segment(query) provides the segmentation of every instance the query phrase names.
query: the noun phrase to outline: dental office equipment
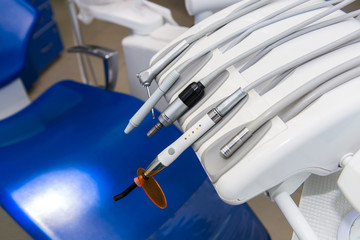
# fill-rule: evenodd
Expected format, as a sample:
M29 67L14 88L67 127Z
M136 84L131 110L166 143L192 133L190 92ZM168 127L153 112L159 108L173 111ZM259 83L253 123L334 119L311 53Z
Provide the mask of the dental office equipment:
M356 77L356 72L360 75L360 71L359 67L353 69L346 73L347 76L343 76L346 74L345 73L330 80L324 83L306 95L294 104L289 110L285 111L285 113L281 114L281 117L285 123L297 115L301 112L312 103L320 97L326 93L347 82L354 79ZM354 72L355 74L350 75L350 72Z
M257 26L258 23L265 22L265 23L261 25L263 27L275 22L280 21L289 17L303 13L312 10L317 9L321 7L328 6L329 3L336 3L340 1L332 1L328 3L316 4L312 6L285 15L277 18L271 21L265 21L275 17L280 14L293 8L301 4L306 1L301 0L276 11L273 13L255 23L240 29L229 35L221 39L205 49L198 53L190 59L183 63L172 71L176 74L180 72L189 67L196 60L202 57L207 53L217 47L249 29L254 26ZM125 133L129 133L133 128L138 126L150 110L148 106L144 106L136 112L136 113L130 120ZM168 76L159 84L165 84L166 86L162 86L163 91L162 92L166 93L169 89L177 80L177 79L168 80ZM154 97L147 100L151 103L146 103L150 106L154 106L161 97L161 93L156 92L157 98ZM149 133L150 136L156 133L154 131L151 133ZM162 125L157 124L157 129ZM157 61L163 61L161 59ZM175 59L176 56L173 54ZM188 94L187 92L183 94ZM165 54L169 55L170 53ZM182 53L184 53L185 49ZM160 56L156 58L160 58Z
M356 11L339 16L310 26L302 29L282 39L267 47L261 51L257 54L243 66L241 68L239 71L240 73L246 70L257 62L272 50L278 46L293 39L303 35L310 32L329 26L343 21L347 19L355 17L359 15L360 14L360 10L356 10Z
M261 6L265 5L269 0L264 1L250 1L231 12L228 16L218 23L210 26L204 29L199 33L192 35L186 39L183 40L170 50L163 56L159 60L155 61L156 63L146 70L138 74L141 84L146 86L147 90L152 81L160 71L164 69L169 63L190 46L194 42L206 34L210 33L218 28L240 16L244 15L249 12ZM128 133L138 126L145 117L151 110L160 99L170 88L180 76L180 72L184 70L188 65L183 65L174 70L169 74L168 74L159 87L149 99L145 103L135 114L130 120L124 132Z
M146 170L141 168L140 167L137 171L137 176L138 177L134 178L134 183L131 184L126 190L119 194L113 197L113 201L117 201L125 197L137 187L142 187L146 194L155 205L162 209L166 208L167 204L167 202L164 194L161 188L157 182L153 177L149 175L145 175Z
M334 83L338 81L343 82L348 81L360 75L360 68L356 68L360 63L360 57L357 57L336 67L330 71L324 73L305 84L292 93L285 97L242 130L227 144L220 150L224 157L229 158L244 142L250 138L252 134L268 121L288 106L312 90L333 78ZM238 89L215 108L210 111L191 127L173 143L163 150L153 161L147 168L143 175L144 180L145 178L152 177L170 165L185 150L205 134L210 129L216 124L242 100L247 96L247 88ZM134 183L115 199L118 200L126 196L129 192L135 188L137 184Z
M351 60L338 66L331 70L321 75L309 82L300 87L299 88L282 99L253 121L246 126L227 143L220 150L222 155L226 158L231 157L235 151L239 149L252 135L256 131L264 124L271 119L277 115L287 107L308 93L312 90L317 88L322 84L337 76L339 78L332 81L336 81L339 79L340 82L344 81L348 81L360 75L360 68L356 68L360 63L360 57L356 58ZM338 75L343 73L343 75ZM246 91L246 88L243 90ZM354 70L350 70L354 68Z
M301 14L318 9L329 6L330 5L336 4L343 1L344 0L331 0L331 1L319 3L317 4L311 5L302 9L296 10L287 14L285 14L281 16L276 19L272 19L272 20L252 27L242 34L234 39L226 48L225 52L228 51L243 40L253 32L261 28L274 23L296 15Z
M238 89L215 108L210 111L206 114L195 124L188 130L184 133L174 142L160 153L150 164L147 168L146 171L134 179L134 183L131 184L124 192L119 194L114 197L115 202L116 201L126 196L133 190L138 186L143 186L138 182L145 182L149 180L154 181L152 177L170 165L174 161L190 146L200 138L210 129L216 124L238 103L247 95L241 90L243 89ZM149 192L158 191L156 187L149 190ZM152 201L157 205L157 201Z
M235 82L237 76L244 92L267 74L272 76L254 91L250 91L245 104L245 97L227 117L232 114L233 118L223 119L220 124L227 123L220 128L218 123L206 133L206 140L198 139L194 149L197 153L204 168L221 198L229 204L240 204L287 181L293 176L303 173L325 176L340 170L338 163L342 156L359 148L359 142L352 131L359 126L357 90L359 86L358 52L360 46L358 42L359 26L358 21L350 18L356 16L358 12L350 13L346 18L344 12L338 11L322 22L314 22L311 26L299 29L290 35L285 36L282 44L277 42L259 50L261 55L254 54L254 61L241 71L242 66L235 66L240 68L241 76L233 66L228 71L228 78L222 86L212 92L212 97L180 121L181 126L185 131L191 129L197 120L235 87L240 88ZM220 148L233 137L234 133L254 123L253 121L273 107L283 100L284 104L277 117L267 120L251 139L245 142L241 149L228 159L220 158ZM202 79L208 73L230 59L231 54L225 55L221 50L213 55L215 59L204 67L195 79ZM302 89L302 92L296 100L285 103L285 99ZM249 45L242 53L239 47L234 49L239 55L254 46L248 41L239 45ZM305 86L313 80L320 82L305 91ZM173 93L166 97L171 102L177 95ZM353 60L353 65L340 69L341 65L345 65ZM195 45L190 51L199 51L200 47ZM272 199L278 202L275 198L280 195L274 194ZM262 34L269 34L264 28ZM248 38L256 41L255 36ZM289 208L282 208L291 213ZM331 78L325 75L332 74ZM214 61L218 64L211 65ZM282 30L287 26L281 26ZM279 208L283 204L279 202Z
M153 136L162 126L169 126L174 122L198 101L200 100L204 93L203 89L210 85L219 75L229 67L241 61L262 49L282 39L296 31L316 21L341 8L353 2L353 0L345 1L331 8L326 10L311 18L279 34L256 46L244 53L227 62L210 73L198 82L190 84L184 91L180 93L178 99L177 97L159 117L159 121L148 133L149 137ZM280 20L287 19L280 16L278 20L277 18L259 24L260 28ZM260 84L267 79L262 79L257 83ZM250 35L250 32L245 32L244 36ZM179 66L184 66L187 62L186 62ZM290 16L294 16L291 13Z
M158 57L161 58L153 62L156 62L147 69L138 74L138 77L141 84L145 86L149 86L158 73L162 70L175 58L191 44L207 34L212 32L239 17L246 14L251 11L270 2L269 0L262 0L260 1L252 0L247 2L238 8L233 11L225 18L213 25L208 27L193 35L183 40L176 44L176 46L169 47L169 51L163 56Z
M225 205L216 196L214 190L199 165L192 168L193 172L187 174L186 184L175 185L168 181L163 185L164 189L176 188L176 192L167 191L170 198L177 198L166 210L160 210L143 201L142 196L136 199L126 199L119 204L109 202L108 195L115 191L128 175L123 160L133 157L133 161L126 162L127 167L133 168L164 147L164 143L175 136L179 132L174 126L168 136L155 140L136 133L131 136L126 136L121 132L127 121L124 113L141 106L141 101L128 95L100 89L71 81L63 81L53 86L23 110L2 121L0 125L1 176L0 199L1 207L28 233L12 238L57 239L144 239L153 238L174 239L209 238L229 236L239 239L269 239L267 232L247 205L233 207ZM10 50L13 54L1 54L1 66L5 68L0 77L0 81L7 78L10 71L15 79L25 62L27 41L30 37L29 25L34 26L36 13L26 1L0 1L0 33L2 41L0 53L6 53ZM188 151L182 162L173 172L175 176L180 168L186 170L188 165L197 160L193 152ZM6 230L0 232L0 239L9 238L7 223L2 222L4 211L1 211L1 221ZM232 226L228 225L220 228L212 227L222 224L224 219L236 223ZM176 219L184 216L191 219L182 226ZM142 131L151 126L149 118L143 122ZM154 146L150 149L142 145L142 141ZM203 199L207 199L208 205L196 208L203 203ZM134 151L139 146L147 151ZM6 62L13 68L6 68ZM149 219L141 218L145 214ZM188 231L190 225L194 230ZM207 232L202 231L205 225Z
M221 21L219 21L215 24L210 26L195 34L181 41L175 46L170 48L168 52L157 61L155 60L153 65L149 68L137 74L137 76L141 84L146 88L149 99L150 97L150 91L149 87L154 78L173 60L182 52L188 48L191 44L207 34L212 32L239 17L246 14L251 11L268 3L270 0L265 0L257 1L251 0L253 1L249 1L232 12L225 18Z
M292 10L302 4L310 0L301 0L296 2L295 2L284 7L270 14L255 22L225 36L219 40L213 43L209 46L194 55L183 64L189 65L193 63L196 59L200 58L206 54L206 53L211 51L218 47L220 48L222 44L226 43L237 36L241 34L242 40L251 33L258 29L291 17L327 6L331 4L337 3L343 0L336 0L330 1L326 3L320 3L316 4L297 10ZM164 69L161 73L156 76L156 80L160 81L164 71L165 72L170 69ZM179 59L174 59L167 67L174 65ZM285 14L285 12L290 10L294 11ZM271 21L266 21L271 19ZM186 52L184 51L182 54ZM233 42L234 40L230 41ZM229 47L226 48L229 49Z

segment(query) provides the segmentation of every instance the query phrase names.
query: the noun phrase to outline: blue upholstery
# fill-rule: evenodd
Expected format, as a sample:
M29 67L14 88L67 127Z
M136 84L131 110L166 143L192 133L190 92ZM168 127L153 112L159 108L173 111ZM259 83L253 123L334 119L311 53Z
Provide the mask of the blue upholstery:
M132 182L137 168L147 166L159 152L178 137L180 133L173 125L150 139L144 134L153 124L153 120L148 117L140 126L128 135L122 133L131 115L143 102L125 94L110 92L70 81L63 81L51 87L28 107L16 114L0 122L0 204L34 239L224 239L268 239L269 237L262 225L246 204L239 206L230 206L223 203L215 193L193 151L189 149L171 166L156 176L167 197L168 207L164 210L157 208L147 197L141 189L137 189L127 197L117 202L112 201L112 196L120 192ZM0 7L1 14L6 9Z
M0 87L2 87L19 76L19 73L24 69L28 44L31 34L31 30L35 25L37 18L36 10L22 0L2 0L0 3L0 60Z
M112 196L123 190L131 183L137 168L146 167L159 152L181 134L175 127L170 127L150 139L144 134L153 124L153 120L149 118L129 135L124 135L123 130L128 122L129 114L141 106L141 101L123 94L110 92L68 81L64 81L55 85L24 110L0 123L0 203L13 218L35 238L84 239L144 239L153 235L155 239L207 239L218 234L218 239L223 239L224 235L229 234L237 239L267 239L267 235L261 224L246 205L234 207L226 205L219 199L210 183L204 183L206 177L203 170L191 149L187 150L173 165L158 175L157 179L165 192L169 206L164 210L157 208L147 197L141 189L137 189L127 197L117 202L113 202Z

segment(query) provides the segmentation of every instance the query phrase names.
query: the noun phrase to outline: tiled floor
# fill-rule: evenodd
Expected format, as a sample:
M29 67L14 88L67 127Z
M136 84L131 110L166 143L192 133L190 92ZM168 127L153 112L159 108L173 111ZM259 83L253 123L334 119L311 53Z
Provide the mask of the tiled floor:
M55 61L41 74L40 78L29 91L29 95L32 100L38 96L50 86L56 82L65 79L79 80L80 76L75 55L64 51L59 58ZM249 204L268 230L272 238L276 240L287 240L291 239L292 231L277 206L266 197L262 195L257 197L249 202ZM87 44L94 44L104 46L118 50L122 57L121 39L128 34L128 29L116 25L95 20L89 25L82 25L83 34ZM69 16L67 12L65 0L51 0L65 48L67 48L73 45ZM3 210L0 210L0 239L6 240L23 239L31 239ZM185 10L183 1L175 0L156 0L155 2L170 8L173 12L174 17L181 25L190 26L193 22L193 18L188 16ZM116 90L127 93L129 92L129 87L127 81L126 71L124 61L120 61L118 84ZM96 74L101 78L102 66L95 63L95 72L100 74ZM347 10L356 9L360 8L360 1L356 1L353 5L347 8ZM300 190L294 194L294 199L298 201L300 194Z

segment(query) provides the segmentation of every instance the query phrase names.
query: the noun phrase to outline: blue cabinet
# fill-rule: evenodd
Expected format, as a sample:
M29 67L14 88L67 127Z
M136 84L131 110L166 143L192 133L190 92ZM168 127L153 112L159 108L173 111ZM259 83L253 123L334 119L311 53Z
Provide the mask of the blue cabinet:
M39 18L32 37L29 47L26 67L24 71L21 76L21 78L26 88L29 88L37 79L40 72L45 68L60 54L63 49L63 47L59 31L56 23L54 19L51 5L48 0L28 0L28 2L32 4L37 9L39 14Z

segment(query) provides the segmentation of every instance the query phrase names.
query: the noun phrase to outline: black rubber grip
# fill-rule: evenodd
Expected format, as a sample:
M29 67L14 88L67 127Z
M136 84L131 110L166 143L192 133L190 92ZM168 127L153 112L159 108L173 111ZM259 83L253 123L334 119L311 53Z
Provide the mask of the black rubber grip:
M204 89L205 87L199 82L193 82L185 89L179 94L179 98L183 101L184 104L190 108L193 106L203 97L204 93Z

